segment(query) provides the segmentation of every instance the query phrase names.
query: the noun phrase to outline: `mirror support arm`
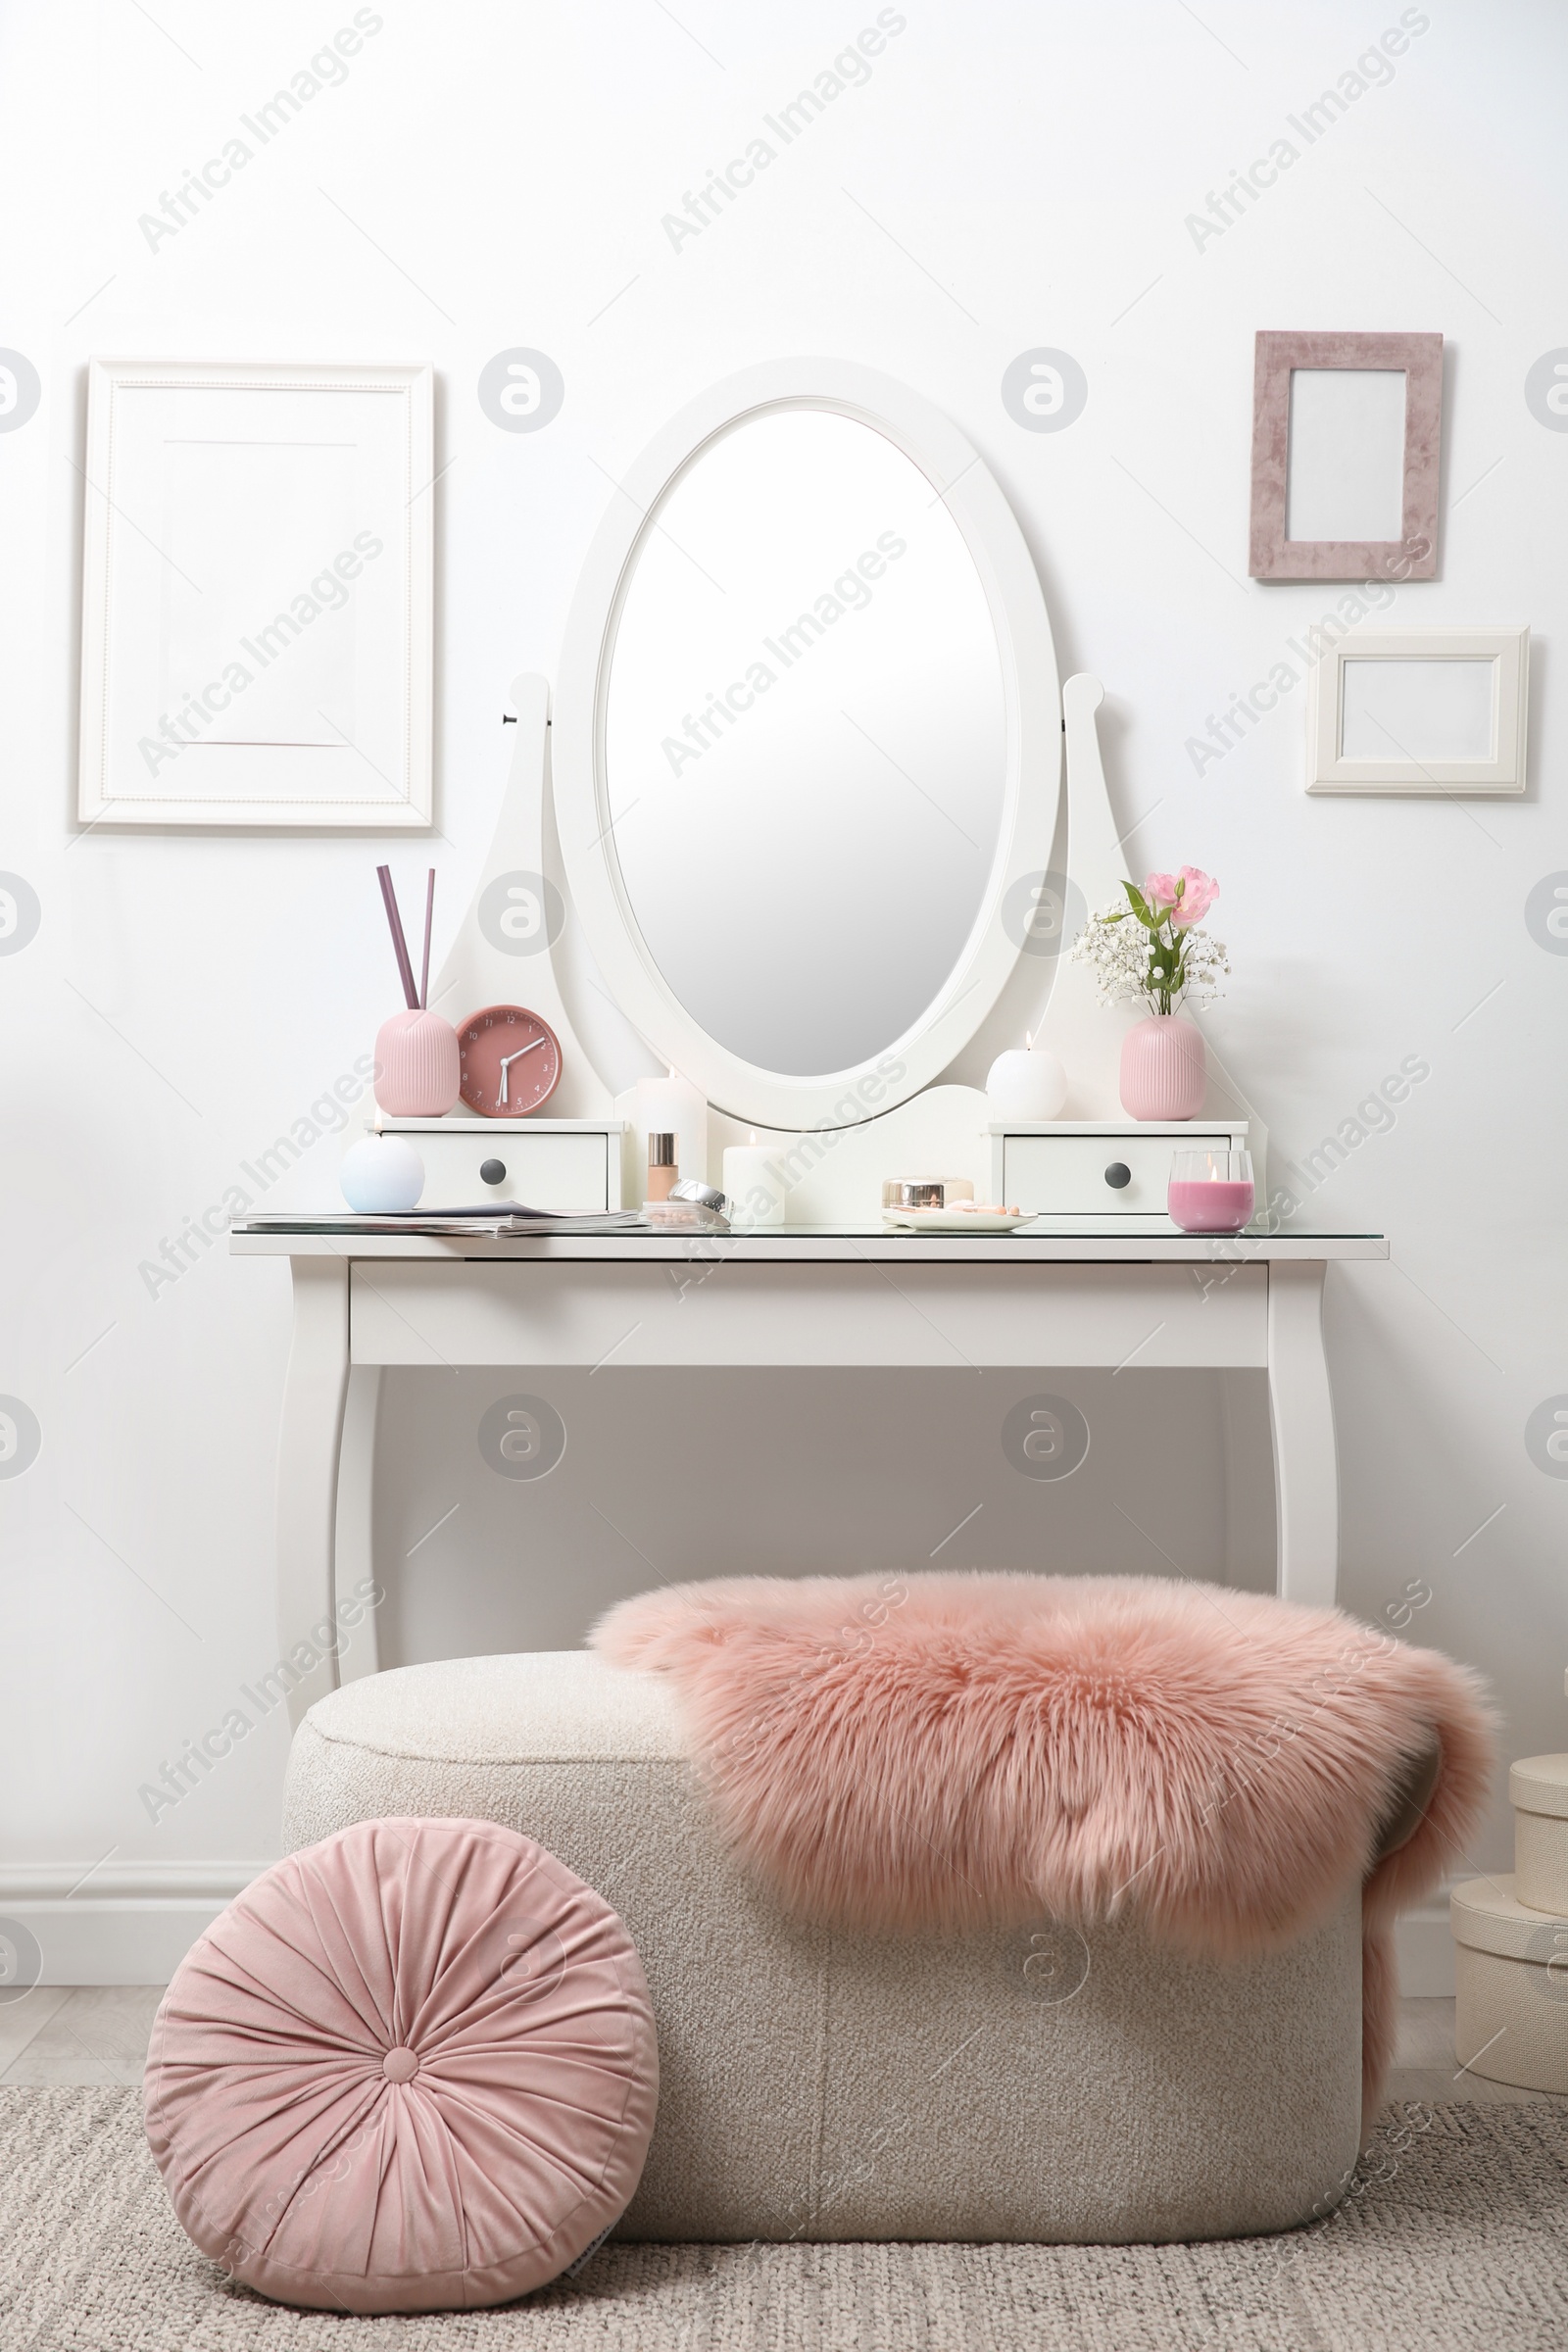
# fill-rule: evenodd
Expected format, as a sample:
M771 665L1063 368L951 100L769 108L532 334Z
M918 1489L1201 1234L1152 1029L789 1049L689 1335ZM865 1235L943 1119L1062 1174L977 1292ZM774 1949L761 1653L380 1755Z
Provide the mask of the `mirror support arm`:
M480 921L480 903L487 888L504 877L513 876L525 887L541 884L549 874L545 854L545 798L550 788L550 684L544 677L524 674L514 679L508 694L516 728L494 836L472 899L431 989L430 1004L455 1024L470 1011L486 1004L521 1002L540 1014L555 1032L562 1049L563 1077L556 1116L595 1117L612 1110L612 1095L583 1048L566 1007L548 944L534 954L514 955L498 948Z
M1096 714L1104 698L1101 680L1081 672L1065 681L1062 692L1066 743L1067 870L1092 915L1120 901L1129 863L1123 844L1138 827L1119 840L1105 780ZM1115 1117L1121 1114L1118 1078L1121 1036L1140 1011L1131 1005L1119 1021L1099 1005L1088 967L1065 956L1056 959L1053 989L1041 1027L1040 1038L1061 1056L1071 1074L1070 1117ZM1268 1199L1266 1179L1267 1126L1230 1073L1210 1039L1205 1038L1211 1109L1224 1118L1246 1118L1260 1199ZM1201 1015L1184 1008L1183 1016L1202 1026Z

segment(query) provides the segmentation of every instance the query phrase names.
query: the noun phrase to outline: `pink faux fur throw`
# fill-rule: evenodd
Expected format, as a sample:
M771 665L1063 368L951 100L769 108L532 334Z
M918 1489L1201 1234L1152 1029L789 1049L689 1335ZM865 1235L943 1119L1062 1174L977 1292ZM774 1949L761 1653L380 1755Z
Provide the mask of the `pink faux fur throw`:
M719 1580L643 1593L611 1610L590 1639L612 1662L672 1677L712 1803L739 1857L799 1916L854 1929L926 1931L1067 1918L1086 1928L1129 1913L1175 1945L1215 1958L1255 1953L1298 1939L1364 1881L1364 2069L1373 2099L1391 2052L1394 2005L1392 1924L1460 1861L1481 1816L1493 1763L1492 1720L1480 1679L1437 1652L1409 1646L1344 1614L1194 1583L1133 1578L1054 1578L1026 1573L891 1573L843 1578ZM1440 1742L1436 1782L1404 1842L1384 1852L1417 1763Z

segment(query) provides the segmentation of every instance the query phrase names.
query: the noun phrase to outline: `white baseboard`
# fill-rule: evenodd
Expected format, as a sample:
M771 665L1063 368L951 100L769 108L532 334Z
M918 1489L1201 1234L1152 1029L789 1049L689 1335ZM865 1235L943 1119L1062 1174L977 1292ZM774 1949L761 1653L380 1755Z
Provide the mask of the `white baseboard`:
M12 1920L28 1932L42 1954L38 1982L46 1985L165 1984L196 1939L234 1896L269 1865L263 1861L160 1864L13 1866L0 1869L0 1927Z
M1454 1949L1446 1888L1440 1895L1400 1917L1396 1928L1396 1951L1399 1991L1403 1997L1453 1997L1455 1992Z
M43 1954L39 1982L47 1985L166 1984L191 1945L221 1909L269 1865L255 1861L119 1866L59 1865L0 1869L0 1924L13 1919L29 1931ZM1395 1932L1399 1992L1414 1997L1453 1997L1454 1960L1446 1892L1401 1917Z

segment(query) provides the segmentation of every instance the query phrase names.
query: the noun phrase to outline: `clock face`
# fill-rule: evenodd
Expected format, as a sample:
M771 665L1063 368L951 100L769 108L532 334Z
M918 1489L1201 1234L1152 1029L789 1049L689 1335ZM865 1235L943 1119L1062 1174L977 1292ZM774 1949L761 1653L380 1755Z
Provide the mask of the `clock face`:
M461 1098L469 1110L491 1117L517 1117L539 1108L553 1093L561 1074L561 1048L552 1030L538 1014L519 1006L501 1004L478 1010L458 1031L461 1059Z

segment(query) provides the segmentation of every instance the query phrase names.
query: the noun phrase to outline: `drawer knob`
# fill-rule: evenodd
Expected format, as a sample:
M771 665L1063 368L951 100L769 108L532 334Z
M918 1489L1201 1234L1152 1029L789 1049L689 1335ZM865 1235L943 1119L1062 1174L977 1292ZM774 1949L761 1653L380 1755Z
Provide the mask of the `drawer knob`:
M1104 1180L1108 1187L1119 1190L1126 1187L1131 1182L1131 1170L1125 1162L1114 1161L1104 1169Z
M507 1174L506 1163L494 1156L484 1160L481 1164L479 1172L483 1182L490 1186L496 1186L505 1181Z

